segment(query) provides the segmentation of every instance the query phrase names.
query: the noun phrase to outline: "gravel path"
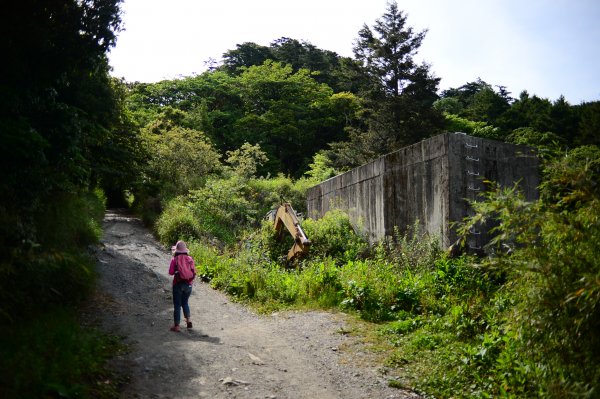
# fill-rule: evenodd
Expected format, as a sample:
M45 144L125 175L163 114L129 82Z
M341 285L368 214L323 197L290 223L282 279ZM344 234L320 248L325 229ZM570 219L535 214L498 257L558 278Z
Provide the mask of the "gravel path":
M107 331L125 336L125 341L133 350L114 360L116 369L130 377L129 383L122 388L122 398L314 398L390 398L418 398L416 394L388 387L387 380L366 360L357 361L357 339L339 332L346 328L345 315L322 312L282 312L267 316L258 315L239 304L232 302L223 294L200 282L195 283L190 301L194 329L176 334L168 330L172 322L171 281L167 273L170 255L152 236L139 220L119 211L108 211L105 217L102 245L96 254L100 278L94 306L102 325Z

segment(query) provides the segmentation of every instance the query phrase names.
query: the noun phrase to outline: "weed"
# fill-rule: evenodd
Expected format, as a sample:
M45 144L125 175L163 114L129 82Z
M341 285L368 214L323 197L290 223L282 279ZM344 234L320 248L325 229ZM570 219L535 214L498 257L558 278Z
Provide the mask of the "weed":
M402 389L406 388L404 384L401 381L393 379L390 379L388 382L388 386L393 388Z

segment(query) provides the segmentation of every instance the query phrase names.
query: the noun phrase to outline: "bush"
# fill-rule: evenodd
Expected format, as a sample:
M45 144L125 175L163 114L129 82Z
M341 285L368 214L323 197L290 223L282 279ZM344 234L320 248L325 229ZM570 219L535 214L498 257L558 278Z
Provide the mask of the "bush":
M350 261L341 266L341 277L343 288L343 300L341 304L343 308L357 310L363 319L376 322L394 319L396 312L406 309L412 309L416 307L419 301L419 287L413 286L413 281L405 279L393 263L381 261L364 260L362 261Z
M20 316L25 315L32 318L39 313L58 305L70 305L83 299L90 293L95 277L95 265L93 259L86 254L75 254L55 252L42 252L38 249L33 248L26 252L18 251L18 256L13 259L11 267L0 269L0 276L3 288L0 292L0 319L4 319L2 325L7 326L20 321Z
M312 257L322 259L326 257L337 259L341 262L345 262L356 259L365 255L368 248L368 244L364 237L358 234L353 227L347 214L339 210L333 210L328 212L319 220L306 219L302 225L304 231L311 242L310 252Z
M499 250L486 267L504 272L513 290L517 314L509 319L506 328L513 332L513 338L499 357L503 365L528 365L532 371L527 377L527 384L516 388L524 390L528 396L539 393L551 397L564 397L575 394L583 397L597 395L600 378L600 340L597 333L600 328L600 286L597 281L600 271L597 255L600 251L600 193L597 182L600 177L600 150L595 147L581 147L545 166L544 181L541 187L541 199L527 204L515 189L498 189L488 194L486 201L474 204L476 214L469 223L492 217L500 220L492 246L496 248L507 246L512 248L508 255ZM511 371L502 367L502 372L506 373Z
M498 221L488 258L449 258L443 254L436 238L421 234L418 222L404 234L399 234L370 248L342 211L332 211L319 220L304 220L303 228L312 243L309 256L297 263L295 269L286 269L280 260L291 246L291 240L278 242L272 224L266 222L246 240L240 240L245 228L253 225L252 215L259 214L281 195L292 195L295 186L281 176L275 181L257 179L236 185L230 180L213 196L194 197L188 202L181 201L182 213L191 212L189 224L198 223L201 232L208 231L197 219L202 209L203 220L220 220L220 228L234 232L241 245L220 251L192 243L192 248L198 251L199 270L218 288L267 310L289 307L313 307L340 308L356 312L365 320L381 323L380 333L390 345L387 365L398 368L399 384L422 390L437 397L594 397L598 393L600 340L600 291L597 255L600 251L600 191L597 184L600 173L600 150L596 147L581 147L545 165L540 200L529 203L515 188L491 189L484 200L473 204L475 213L460 229L466 234L474 224L490 219ZM236 215L241 223L230 225L231 215ZM218 219L219 212L229 216Z
M201 237L208 234L201 224L200 220L196 216L192 210L187 206L182 198L178 198L168 202L165 209L156 222L155 228L159 238L164 244L173 244L180 240L184 240L189 241L195 238Z
M105 208L106 198L101 190L97 189L91 192L75 193L58 193L45 206L43 211L35 215L38 243L46 248L56 249L60 251L75 250L98 241L101 234L101 226Z
M340 268L335 265L341 263L353 252L345 250L341 251L340 236L345 235L353 238L354 242L350 247L356 251L366 249L366 243L353 233L347 218L340 213L335 213L322 220L316 221L311 225L322 234L318 236L321 244L315 252L310 251L308 259L301 260L296 269L284 269L282 260L294 241L278 241L272 223L265 221L260 228L234 252L227 251L221 254L214 250L200 250L197 256L200 266L199 271L211 280L212 285L245 300L253 300L273 306L278 303L282 305L299 305L311 303L317 306L337 306L343 297L341 293L342 288ZM345 223L336 223L331 220L345 220ZM334 249L327 253L328 248Z
M142 130L142 136L143 149L148 156L145 174L147 180L146 184L155 188L159 198L167 199L186 194L191 190L201 187L208 177L220 171L221 167L219 160L220 156L208 138L203 132L178 126L179 121L184 115L181 111L168 107L164 107L163 113Z
M192 190L188 196L181 196L172 200L167 203L164 211L157 220L156 227L159 238L164 244L171 244L180 239L193 240L207 240L216 239L225 244L234 244L243 231L254 221L256 213L251 204L245 198L246 187L236 179L210 179L202 189Z
M565 139L551 132L542 133L537 131L530 127L525 127L516 129L509 135L507 137L507 141L519 145L528 145L536 148L538 156L544 159L552 159L559 155L566 143Z
M402 311L421 311L425 305L434 301L427 298L426 282L433 266L410 256L422 256L426 260L433 260L433 253L439 253L439 249L433 250L435 241L412 238L407 240L402 264L392 259L358 259L368 255L368 244L352 228L347 215L340 211L333 211L320 220L305 220L304 227L313 242L308 256L296 264L296 269L286 270L282 261L292 244L291 239L288 243L278 241L271 223L266 222L236 252L227 252L220 255L215 251L201 250L202 273L212 280L212 284L240 298L266 304L271 307L275 304L300 306L308 304L319 307L339 307L355 310L366 320L378 321L394 319Z
M218 240L221 244L233 246L241 242L248 231L258 228L269 210L275 208L284 201L291 202L297 211L301 211L305 208L304 197L307 186L305 179L295 183L289 178L282 176L272 179L249 179L232 173L230 177L213 177L208 179L202 188L190 191L189 195L178 197L167 202L164 211L157 220L156 227L159 238L164 244L170 244L179 239L206 241Z
M265 215L268 211L277 207L283 202L289 202L297 212L302 213L306 212L306 191L312 184L305 179L301 179L293 181L288 177L281 175L268 179L261 178L248 180L248 186L253 200L257 205L258 215Z
M363 238L355 233L347 215L340 211L330 211L321 219L317 220L307 219L302 222L302 228L311 242L307 256L310 262L326 259L332 259L340 263L365 255L368 250L368 244ZM270 261L282 263L282 259L286 259L287 253L294 243L292 235L284 229L282 236L278 237L272 222L264 220L261 225L260 229L253 233L245 245L263 253Z
M105 200L103 193L98 190L91 193L60 193L44 206L46 211L36 216L37 225L33 226L37 240L24 240L4 253L0 270L0 364L0 396L4 398L43 397L91 397L106 398L117 396L115 382L105 384L106 379L114 381L105 367L107 358L116 350L117 342L93 330L82 328L76 314L80 311L75 307L90 294L95 278L95 261L88 253L85 246L95 243L100 236Z
M39 215L35 228L39 242L25 241L3 254L3 261L0 273L0 326L7 326L17 321L20 314L35 315L54 306L72 304L82 299L89 293L95 277L93 260L85 251L85 246L97 242L101 233L101 225L104 208L103 197L100 191L78 195L64 193L56 196L52 202L47 204L45 213Z

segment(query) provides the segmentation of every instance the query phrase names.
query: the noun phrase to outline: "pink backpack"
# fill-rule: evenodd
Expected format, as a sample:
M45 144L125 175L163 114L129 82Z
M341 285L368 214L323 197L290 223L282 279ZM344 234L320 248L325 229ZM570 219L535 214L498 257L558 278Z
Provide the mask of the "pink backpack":
M175 263L175 272L178 273L180 279L185 280L189 280L194 278L196 273L195 272L195 268L193 259L187 255L179 255L175 257L176 262Z

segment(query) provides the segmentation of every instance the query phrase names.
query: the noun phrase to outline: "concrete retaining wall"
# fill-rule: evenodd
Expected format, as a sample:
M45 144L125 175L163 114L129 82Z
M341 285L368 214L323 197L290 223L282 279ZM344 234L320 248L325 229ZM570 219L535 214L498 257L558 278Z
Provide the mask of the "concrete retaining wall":
M423 230L440 238L442 245L448 246L458 238L450 224L461 220L471 212L468 200L475 200L486 188L485 179L495 181L504 186L511 186L518 181L528 200L537 199L537 187L539 183L538 161L531 148L474 137L459 133L445 133L386 155L346 173L330 179L310 189L307 194L307 213L310 218L320 218L331 208L339 208L348 212L353 223L367 234L371 242L393 234L395 226L403 233L418 220ZM482 247L488 241L487 226L473 233L469 239L469 246L475 249Z

